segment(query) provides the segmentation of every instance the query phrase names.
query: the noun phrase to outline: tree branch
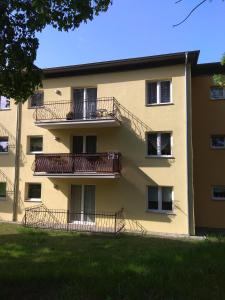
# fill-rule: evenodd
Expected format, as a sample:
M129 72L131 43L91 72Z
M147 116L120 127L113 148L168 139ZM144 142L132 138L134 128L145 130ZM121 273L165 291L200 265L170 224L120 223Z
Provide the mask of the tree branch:
M184 23L194 12L196 10L208 0L202 0L199 4L194 7L186 17L185 19L184 19L180 22L172 26L175 27L176 27ZM179 0L175 2L176 4L184 0Z

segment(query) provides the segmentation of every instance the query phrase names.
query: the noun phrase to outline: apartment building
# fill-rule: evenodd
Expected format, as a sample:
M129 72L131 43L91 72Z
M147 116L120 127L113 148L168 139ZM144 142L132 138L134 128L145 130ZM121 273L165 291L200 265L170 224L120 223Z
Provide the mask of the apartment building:
M208 64L199 64L193 69L192 84L192 106L193 128L193 159L194 173L195 217L196 228L202 230L219 229L225 229L225 179L224 175L225 157L225 129L224 124L225 102L225 89L214 85L213 78L213 74L225 74L225 69L218 63L210 63Z
M213 164L214 156L218 155L218 165L221 169L219 178L213 175L207 177L205 168L207 157L202 154L204 144L199 145L208 134L213 143L221 143L224 132L218 125L223 123L217 117L210 115L212 105L218 106L219 114L222 118L222 103L218 104L208 98L212 81L212 69L206 77L206 69L197 63L199 51L187 52L124 60L54 68L44 70L45 77L42 89L38 91L22 105L21 120L18 121L19 109L13 102L1 96L0 125L0 220L12 220L16 205L16 217L20 222L23 218L26 209L43 204L45 208L52 212L50 219L59 224L59 213L66 212L67 227L79 224L79 230L97 228L99 223L105 223L98 228L114 227L105 221L122 211L125 219L123 229L130 231L139 231L174 234L195 234L195 227L224 227L224 223L221 219L225 201L212 202L211 196L202 192L205 188L216 193L225 194L221 189L225 184L222 174L223 152L210 148L208 166ZM15 182L16 142L18 138L18 126L21 126L21 140L19 164L19 193L15 194ZM208 128L205 123L199 124L199 113L205 121L209 118ZM201 110L206 105L209 114L206 118ZM212 209L216 210L218 219L212 220ZM215 127L211 132L211 117L216 120ZM47 223L46 212L41 218ZM212 90L212 94L218 94L218 90ZM119 221L115 220L115 227ZM205 129L209 130L206 135Z

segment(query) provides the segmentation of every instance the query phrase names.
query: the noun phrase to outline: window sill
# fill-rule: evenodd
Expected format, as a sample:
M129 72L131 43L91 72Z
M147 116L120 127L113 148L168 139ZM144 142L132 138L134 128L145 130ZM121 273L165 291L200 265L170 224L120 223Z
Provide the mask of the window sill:
M225 150L225 147L212 147L211 145L211 149L214 150Z
M0 197L0 202L5 201L6 201L6 197Z
M150 104L146 104L146 107L163 106L174 105L174 103L172 102L168 102L166 103L160 103Z
M214 201L225 201L225 198L218 198L212 197L211 199Z
M11 110L11 108L0 108L0 111L7 111Z
M0 152L0 155L5 155L9 154L9 152Z
M23 202L34 202L38 203L39 201L39 203L43 201L40 199L36 199L32 198L34 199L27 199Z
M217 101L221 100L225 100L225 97L221 98L212 98L211 96L210 100L215 101L216 101L219 100Z
M146 212L149 213L158 214L165 215L169 215L176 216L176 214L172 211L165 211L153 210L147 209Z
M30 155L41 154L43 154L43 151L34 151L33 152L29 152L26 154Z
M175 157L173 156L164 156L160 155L162 156L158 155L148 155L146 156L145 157L145 158L150 159L175 159Z

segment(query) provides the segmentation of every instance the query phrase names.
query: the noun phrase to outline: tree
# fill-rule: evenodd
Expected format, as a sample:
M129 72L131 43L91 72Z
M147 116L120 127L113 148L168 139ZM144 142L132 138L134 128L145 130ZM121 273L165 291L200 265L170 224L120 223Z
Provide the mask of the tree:
M42 31L48 24L60 31L66 31L73 30L79 27L81 23L91 20L100 13L107 11L113 0L1 0L0 3L0 89L0 95L15 99L16 103L25 101L29 96L33 94L36 89L42 85L43 74L41 70L34 65L35 60L39 43L36 33Z

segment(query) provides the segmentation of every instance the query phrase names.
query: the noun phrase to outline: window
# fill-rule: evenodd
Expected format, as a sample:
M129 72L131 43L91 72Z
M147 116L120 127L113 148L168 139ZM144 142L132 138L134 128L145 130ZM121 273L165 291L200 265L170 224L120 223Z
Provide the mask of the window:
M0 182L0 200L2 200L6 199L6 182Z
M161 81L157 82L151 82L147 83L147 105L171 103L171 88L172 84L171 81Z
M150 156L171 156L171 133L148 133L147 136L147 155Z
M217 100L221 99L225 99L225 89L223 87L213 86L215 87L211 87L210 91L211 99Z
M27 196L28 200L33 201L41 201L41 184L37 183L29 183L28 185L28 189Z
M212 198L215 200L225 200L225 186L214 186L212 189Z
M172 187L166 187L152 186L148 186L148 210L159 211L172 211L173 209L173 191Z
M29 138L29 152L32 153L38 153L42 152L43 148L43 137L41 136L32 136L30 137Z
M3 96L0 96L0 110L5 110L10 108L10 101L7 97Z
M211 138L211 144L212 148L219 148L217 149L225 148L225 135L213 135Z
M42 91L38 91L34 93L30 98L30 108L34 108L38 106L43 106L44 98L44 92Z
M0 153L7 153L8 151L8 137L0 137Z

